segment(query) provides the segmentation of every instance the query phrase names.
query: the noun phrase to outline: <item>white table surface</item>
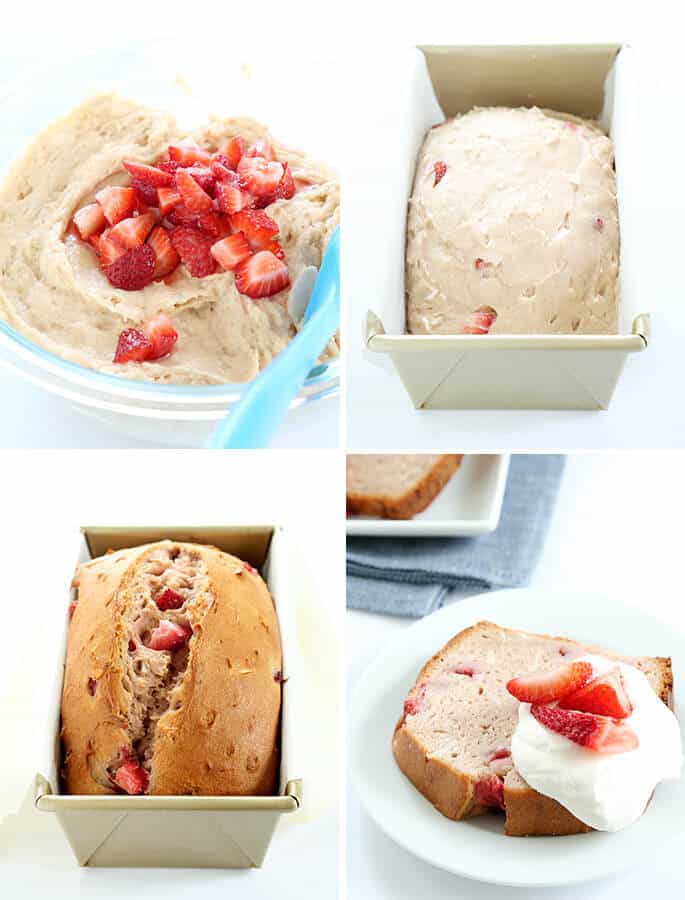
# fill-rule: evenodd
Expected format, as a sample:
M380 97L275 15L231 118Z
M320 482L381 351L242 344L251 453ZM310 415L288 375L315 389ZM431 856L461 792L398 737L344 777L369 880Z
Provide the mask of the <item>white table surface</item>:
M685 494L685 472L681 453L576 454L568 460L552 524L531 586L539 589L579 591L590 589L614 596L683 630L682 569L682 517L680 500ZM349 897L361 900L400 900L419 897L443 900L465 897L492 900L505 897L532 896L531 892L476 883L437 870L400 849L366 816L353 790L348 788L347 823L347 872ZM641 900L651 892L663 896L682 896L685 884L682 860L685 850L685 835L681 835L666 847L652 848L640 867L625 875L578 887L543 891L549 900ZM347 678L350 689L379 648L415 620L381 616L348 610L346 618Z

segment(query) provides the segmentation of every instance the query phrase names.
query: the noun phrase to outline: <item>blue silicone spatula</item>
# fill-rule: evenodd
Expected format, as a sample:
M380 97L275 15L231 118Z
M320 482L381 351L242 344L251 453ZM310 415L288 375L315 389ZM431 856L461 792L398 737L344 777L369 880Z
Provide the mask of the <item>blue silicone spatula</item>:
M296 336L251 384L238 403L213 431L205 446L211 449L254 449L266 446L286 415L289 407L327 343L338 328L340 312L339 226L331 236L306 308L303 327Z

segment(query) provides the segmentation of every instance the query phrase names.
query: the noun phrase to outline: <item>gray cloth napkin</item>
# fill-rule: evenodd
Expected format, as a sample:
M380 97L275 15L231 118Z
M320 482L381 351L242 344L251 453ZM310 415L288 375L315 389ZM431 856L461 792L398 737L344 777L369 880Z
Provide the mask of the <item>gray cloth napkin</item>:
M555 455L512 455L500 522L494 533L474 538L393 538L347 537L347 605L352 608L401 616L424 616L442 606L451 589L487 590L521 586L528 582L538 558L552 513L566 457Z

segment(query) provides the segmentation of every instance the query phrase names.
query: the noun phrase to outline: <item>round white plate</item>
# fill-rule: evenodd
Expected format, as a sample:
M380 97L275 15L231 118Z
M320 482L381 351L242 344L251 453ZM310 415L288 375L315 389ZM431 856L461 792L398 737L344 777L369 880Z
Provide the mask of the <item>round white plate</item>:
M575 595L523 589L484 594L450 605L404 630L366 670L354 689L349 711L350 731L349 764L352 781L366 810L380 828L399 845L432 865L465 877L496 884L523 886L557 886L577 883L623 871L649 857L651 848L661 847L685 827L685 780L659 785L643 817L619 833L592 833L560 837L509 838L503 834L503 816L495 814L454 822L441 815L407 780L395 763L391 750L391 737L407 693L423 663L457 632L485 618L504 626L587 641L627 655L671 655L677 693L680 677L685 678L685 636L668 626L620 603L593 594Z

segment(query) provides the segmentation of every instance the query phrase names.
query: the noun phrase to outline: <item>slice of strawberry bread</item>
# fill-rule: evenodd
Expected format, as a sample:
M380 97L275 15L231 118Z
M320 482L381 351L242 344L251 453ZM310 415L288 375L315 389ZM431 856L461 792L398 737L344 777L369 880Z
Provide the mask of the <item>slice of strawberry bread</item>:
M518 719L518 701L507 691L506 683L522 673L551 671L572 658L592 653L633 665L642 671L661 700L670 707L672 696L672 671L670 658L628 658L566 639L506 629L489 622L481 622L457 634L423 666L405 702L403 714L395 728L391 747L398 766L414 785L443 815L455 820L482 814L493 809L506 812L505 830L508 835L566 835L592 830L557 802L534 791L514 769L510 753L511 738Z

